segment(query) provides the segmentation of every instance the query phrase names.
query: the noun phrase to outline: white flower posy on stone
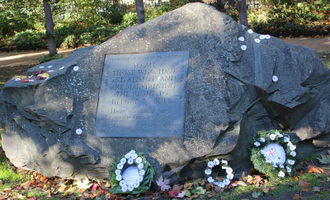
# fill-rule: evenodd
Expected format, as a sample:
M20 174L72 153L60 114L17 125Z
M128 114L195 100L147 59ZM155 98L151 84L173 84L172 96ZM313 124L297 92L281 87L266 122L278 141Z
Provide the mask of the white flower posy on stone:
M207 178L207 181L214 184L215 185L217 185L223 188L230 184L230 179L231 181L234 177L233 170L232 168L228 166L228 161L226 160L221 160L221 162L217 159L212 160L214 161L208 161L207 165L208 167L204 172ZM226 174L226 179L225 179L222 181L217 181L211 176L212 172L212 168L219 165L221 165L221 168L226 170L227 176Z

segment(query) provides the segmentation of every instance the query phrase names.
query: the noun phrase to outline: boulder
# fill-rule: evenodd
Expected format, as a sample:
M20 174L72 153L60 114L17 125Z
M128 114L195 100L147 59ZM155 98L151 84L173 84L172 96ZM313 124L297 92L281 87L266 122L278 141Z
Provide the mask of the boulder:
M157 179L162 174L171 177L173 181L188 177L202 177L206 166L206 160L211 157L226 158L235 171L247 169L252 165L247 147L252 136L259 130L279 129L292 131L291 136L301 141L312 141L316 148L329 148L329 142L320 141L319 137L328 139L330 124L330 82L330 70L321 63L314 50L300 46L288 44L268 35L261 35L234 22L233 19L210 6L200 3L192 3L137 26L131 27L115 37L94 48L76 50L69 57L36 66L27 71L27 75L32 75L41 69L49 72L50 78L26 82L11 80L6 83L1 93L0 106L1 110L2 144L7 156L16 167L37 171L47 177L54 176L77 179L87 176L91 177L107 178L110 164L119 157L133 149L143 153L155 170ZM101 87L104 80L103 72L107 55L128 55L158 52L189 52L187 75L185 79L183 135L172 137L167 136L147 137L100 137L95 134Z

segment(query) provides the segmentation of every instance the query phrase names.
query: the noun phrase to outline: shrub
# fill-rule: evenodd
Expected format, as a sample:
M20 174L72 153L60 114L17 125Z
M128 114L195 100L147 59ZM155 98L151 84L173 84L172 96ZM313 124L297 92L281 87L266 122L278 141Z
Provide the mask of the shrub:
M47 48L47 39L45 33L43 32L38 31L30 29L27 29L27 30L20 32L16 32L14 37L12 40L12 45L13 45L18 49L28 49L43 48Z
M126 13L123 17L123 21L122 22L123 26L127 27L130 26L136 25L138 22L138 17L136 12L128 12L130 13Z
M50 62L49 61L62 58L65 56L57 54L56 54L53 56L48 55L50 54L42 54L44 55L37 59L40 63Z

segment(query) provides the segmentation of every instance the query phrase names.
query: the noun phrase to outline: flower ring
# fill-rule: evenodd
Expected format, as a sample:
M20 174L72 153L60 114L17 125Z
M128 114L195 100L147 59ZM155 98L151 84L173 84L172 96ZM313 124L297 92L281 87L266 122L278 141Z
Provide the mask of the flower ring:
M110 166L109 175L111 186L110 192L118 194L120 193L125 194L133 194L137 195L143 193L149 189L153 181L153 177L155 173L152 167L148 161L142 156L144 154L134 151L136 150L131 150L131 151L119 158Z
M254 168L263 173L270 176L274 176L285 177L287 174L292 176L295 172L295 158L297 154L296 151L296 147L290 139L289 133L283 131L275 130L271 130L269 131L259 131L253 138L250 144L249 148L251 151L251 160L254 164Z
M233 169L232 168L228 166L228 161L224 160L221 161L221 162L217 159L212 160L214 161L208 161L207 166L208 166L206 170L204 172L206 176L207 181L214 184L219 186L222 188L224 188L229 185L231 181L234 177ZM220 165L222 169L225 169L226 171L226 178L223 179L223 181L217 181L211 176L212 174L212 168L219 165Z

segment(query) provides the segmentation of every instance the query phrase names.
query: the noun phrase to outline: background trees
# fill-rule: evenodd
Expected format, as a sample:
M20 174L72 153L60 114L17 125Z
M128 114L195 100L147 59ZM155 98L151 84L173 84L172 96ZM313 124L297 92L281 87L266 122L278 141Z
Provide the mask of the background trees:
M138 24L138 15L144 13L145 22L146 21L182 6L189 2L188 0L173 0L156 5L151 1L144 0L143 5L144 12L137 12L138 0L119 0L128 4L121 4L118 0L48 0L51 9L54 26L55 40L56 47L75 47L83 45L96 45L103 42L117 34L126 27ZM214 0L214 6L229 15L235 20L243 24L248 22L248 26L257 32L270 34L274 36L299 36L301 35L308 36L316 34L328 34L330 30L330 5L329 0L265 0L253 1L259 5L251 4L252 0L247 0L247 6L242 5L246 0L237 1L231 0ZM43 1L39 0L0 0L0 50L26 49L47 48L47 44L46 19L43 5ZM237 12L241 8L248 8L246 12ZM239 13L247 13L247 17L241 17Z

